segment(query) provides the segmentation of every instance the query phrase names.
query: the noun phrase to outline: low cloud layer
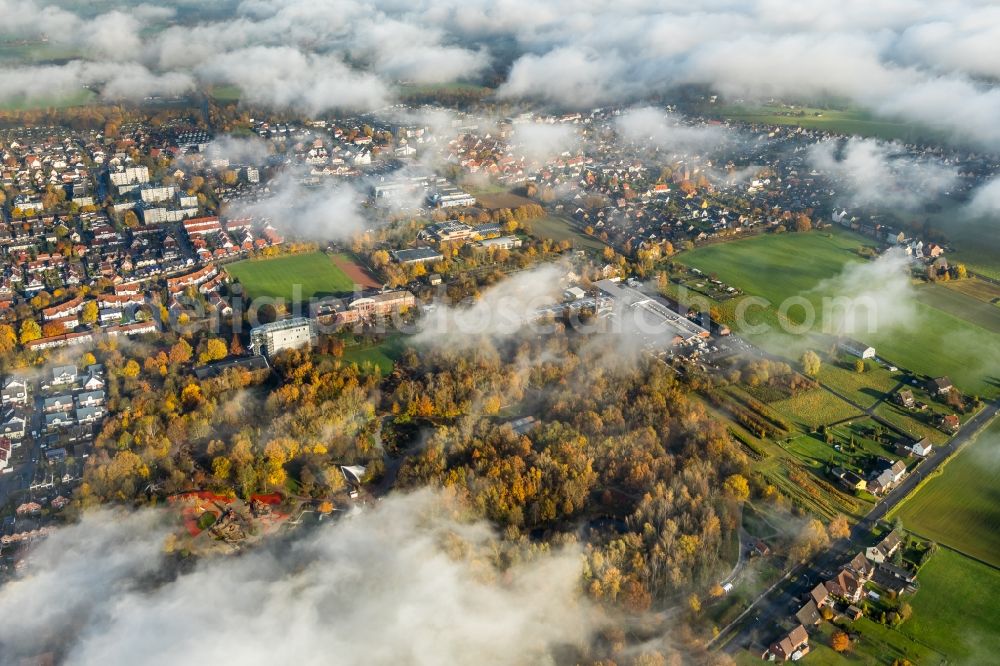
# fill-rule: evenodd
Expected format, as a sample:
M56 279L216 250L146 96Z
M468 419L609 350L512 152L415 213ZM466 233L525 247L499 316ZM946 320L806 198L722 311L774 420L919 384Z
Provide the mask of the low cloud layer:
M539 664L558 645L585 645L598 617L579 596L580 554L566 551L540 556L501 573L491 561L493 535L486 526L456 521L451 507L429 491L388 498L376 507L294 536L290 541L262 546L236 557L208 558L165 582L160 577L168 566L163 544L176 516L150 511L128 514L105 511L87 514L81 523L60 530L39 545L21 579L0 588L0 653L13 659L61 646L69 666L199 663L256 665L341 663L441 665L469 663L470 655L483 664Z
M685 124L675 115L649 107L644 107L630 110L617 118L616 127L622 138L627 141L647 146L651 145L661 150L677 153L701 152L722 147L730 143L734 138L733 134L720 126L694 126Z
M838 192L835 198L840 205L902 209L913 210L945 193L957 183L958 175L955 169L929 159L914 158L897 144L867 139L852 138L846 141L831 140L812 145L809 152L810 165L833 183Z
M374 109L391 100L396 82L446 83L505 73L498 96L577 108L658 98L680 84L705 85L729 97L763 101L773 96L802 100L842 99L885 118L920 123L954 138L994 149L1000 148L1000 92L994 83L1000 72L999 9L988 0L953 0L943 3L903 0L794 2L790 0L716 1L698 4L642 0L619 5L563 0L419 0L415 2L338 0L233 0L202 7L184 0L92 15L32 0L0 0L1 32L19 37L42 38L99 65L106 81L121 78L111 70L132 68L132 78L176 92L181 82L237 84L248 101L318 113L334 109ZM3 86L3 98L40 95L37 89L73 78L56 70L80 68L72 62L35 70L36 86ZM150 95L150 87L103 86L103 95L120 98ZM4 70L0 79L10 80L14 74Z
M303 174L293 170L284 172L269 184L271 195L258 201L250 203L241 202L228 211L231 217L249 217L260 220L268 220L279 230L302 238L315 240L348 239L370 227L370 223L361 210L366 196L352 185L339 181L323 181L315 185L307 184L303 179Z
M901 250L891 250L870 262L850 264L840 275L820 283L813 291L830 297L822 313L824 330L837 335L856 336L863 339L891 332L895 329L917 325L918 316L914 288L911 281L911 261Z

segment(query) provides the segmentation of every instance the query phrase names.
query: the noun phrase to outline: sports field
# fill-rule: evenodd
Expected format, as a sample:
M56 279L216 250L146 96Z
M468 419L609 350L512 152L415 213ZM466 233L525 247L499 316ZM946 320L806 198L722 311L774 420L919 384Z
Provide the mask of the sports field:
M1000 423L995 423L976 440L944 466L940 474L931 479L900 506L896 513L909 530L994 564L1000 568Z
M267 297L284 299L290 302L293 298L308 299L314 297L349 294L353 292L355 283L324 253L314 252L306 254L292 255L266 259L254 259L237 262L226 267L227 272L240 281L250 298Z
M586 235L576 229L571 221L563 217L552 215L529 220L525 223L531 228L533 235L539 238L547 238L558 241L569 240L573 243L574 249L597 251L603 250L605 246L599 239Z

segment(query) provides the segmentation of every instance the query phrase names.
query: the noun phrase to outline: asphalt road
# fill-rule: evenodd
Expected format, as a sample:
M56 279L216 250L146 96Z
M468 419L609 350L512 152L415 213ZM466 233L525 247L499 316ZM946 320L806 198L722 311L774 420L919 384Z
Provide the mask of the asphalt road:
M944 446L934 448L931 454L895 488L889 493L860 521L853 527L850 539L841 539L807 563L793 570L775 586L759 595L746 611L710 642L723 644L723 650L730 653L773 640L779 633L781 623L793 615L802 605L802 598L819 582L832 576L836 569L866 545L865 541L875 523L883 518L946 460L974 437L991 422L1000 410L1000 399L987 404L979 414L964 425L961 431Z

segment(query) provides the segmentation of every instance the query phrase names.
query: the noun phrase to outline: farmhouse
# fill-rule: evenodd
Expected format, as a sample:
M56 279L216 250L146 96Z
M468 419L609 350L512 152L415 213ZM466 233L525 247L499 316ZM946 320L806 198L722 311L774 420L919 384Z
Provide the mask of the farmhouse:
M904 389L895 394L895 401L900 405L906 408L913 408L915 405L915 400L912 391L908 389Z
M838 348L852 355L862 359L873 359L876 355L876 351L874 347L868 346L855 340L849 339L843 339L838 342Z
M927 385L927 390L933 395L941 396L946 395L952 390L953 384L947 376L931 379Z
M913 454L919 457L925 457L931 453L932 449L932 445L928 438L926 437L911 445L910 450Z

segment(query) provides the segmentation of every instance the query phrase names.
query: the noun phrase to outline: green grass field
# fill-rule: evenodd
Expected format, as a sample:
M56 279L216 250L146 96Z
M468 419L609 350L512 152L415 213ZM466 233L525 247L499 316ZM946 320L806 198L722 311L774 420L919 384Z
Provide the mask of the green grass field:
M405 339L401 336L395 335L388 338L378 345L358 348L346 348L341 359L348 363L355 363L363 368L368 364L378 368L384 376L390 374L394 367L395 361L399 359L406 347Z
M825 425L862 415L858 409L829 392L821 388L816 388L787 399L771 403L769 406L788 420L797 425L805 431L811 431L821 425Z
M918 577L920 588L910 601L914 616L900 627L899 632L947 655L952 664L981 664L996 663L996 657L1000 652L1000 634L997 630L997 620L1000 616L1000 570L985 565L942 547L920 571Z
M314 296L342 295L353 292L354 282L323 253L315 252L306 254L284 256L275 258L246 260L227 265L226 270L240 281L250 298L268 297L285 299L291 301L296 294L294 287L298 286L300 299L308 299Z
M744 122L794 126L843 134L905 141L936 136L933 131L908 123L896 122L878 117L859 109L829 109L805 107L798 107L791 109L776 105L751 106L743 105L726 105L717 107L706 107L703 111L708 115L731 120Z
M946 465L939 474L928 481L895 511L906 527L916 533L992 563L1000 568L1000 423L994 423L990 428Z
M921 286L917 291L919 300L925 304L974 324L994 333L1000 333L1000 308L991 303L951 288L951 283L939 283Z
M818 377L818 381L866 408L872 407L884 397L890 399L891 393L900 382L901 373L892 373L888 369L876 364L870 364L870 369L863 373L857 373L853 368L843 367L847 360L835 359L825 356Z
M790 297L800 296L812 304L817 317L821 318L823 297L836 295L817 288L824 280L838 276L848 264L863 261L854 250L869 241L851 233L835 230L802 234L769 234L747 239L702 247L679 255L678 262L713 275L750 295L763 297L775 307ZM1000 335L977 324L914 298L913 303L914 322L870 335L858 335L862 341L875 347L880 355L899 367L930 376L948 375L965 392L993 397L999 393L996 379L1000 374ZM764 322L772 325L772 333L747 336L767 350L795 361L805 346L829 345L829 336L811 340L805 337L773 334L779 318L774 310L755 307L747 311L750 323ZM722 304L723 318L732 318L741 299L733 299ZM788 309L788 320L797 324L803 320L803 310L798 306ZM985 317L978 303L968 316L982 321ZM951 292L941 291L934 298L943 298ZM948 306L954 311L962 306Z

